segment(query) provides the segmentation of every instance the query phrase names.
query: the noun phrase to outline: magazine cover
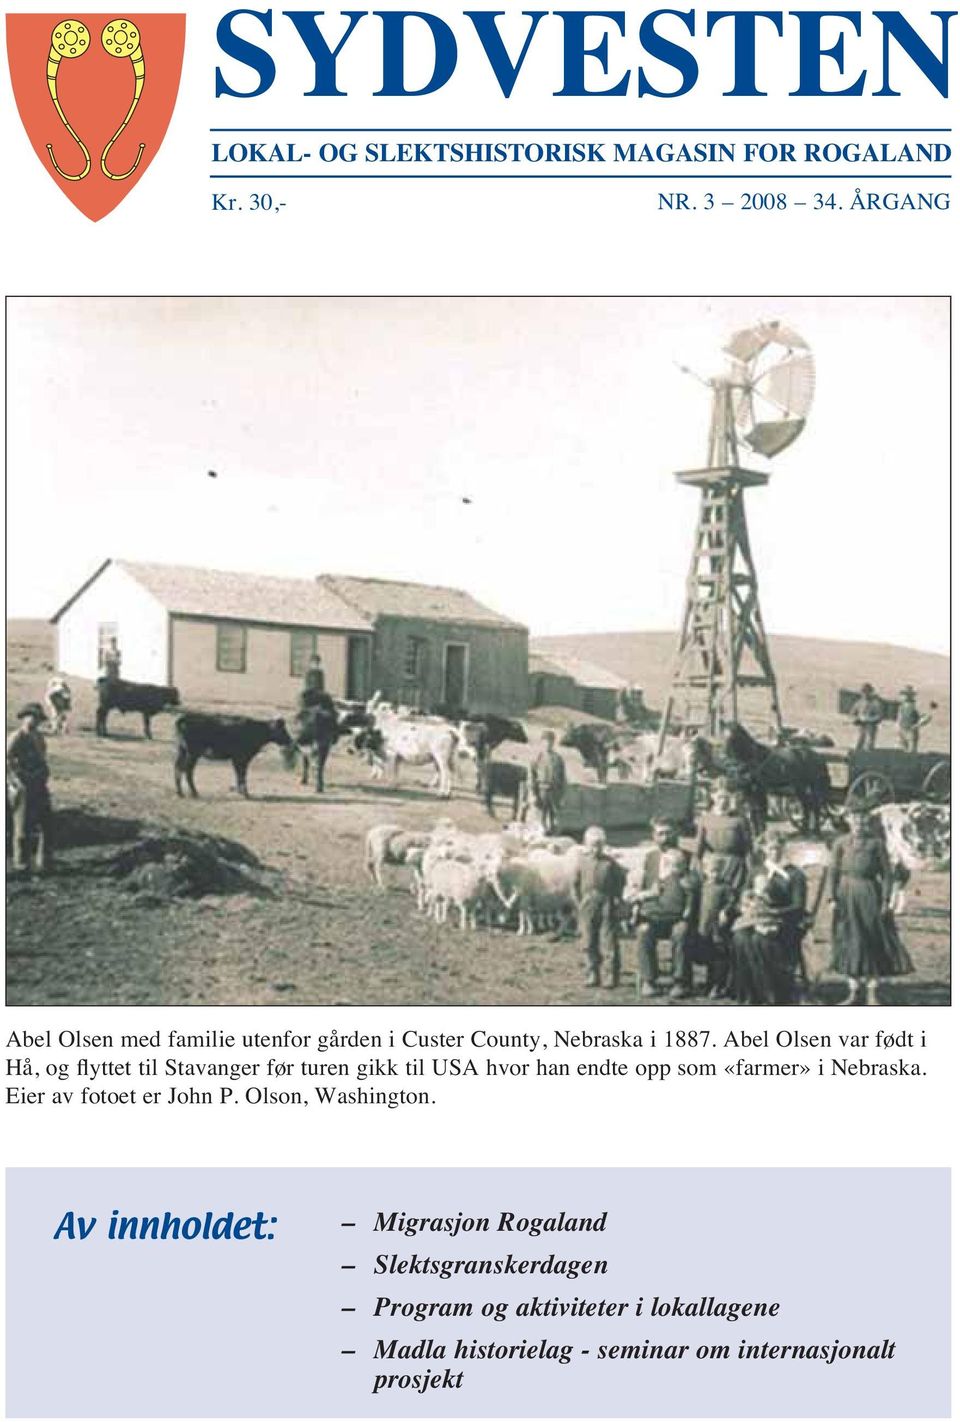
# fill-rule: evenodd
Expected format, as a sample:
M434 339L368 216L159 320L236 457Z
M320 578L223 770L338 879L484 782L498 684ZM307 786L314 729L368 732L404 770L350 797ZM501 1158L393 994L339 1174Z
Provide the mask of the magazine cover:
M937 10L461 10L431 9L6 13L1 113L9 184L4 249L6 880L3 1116L6 1417L59 1418L951 1417L951 1206L957 1055L951 960L951 588L956 13Z

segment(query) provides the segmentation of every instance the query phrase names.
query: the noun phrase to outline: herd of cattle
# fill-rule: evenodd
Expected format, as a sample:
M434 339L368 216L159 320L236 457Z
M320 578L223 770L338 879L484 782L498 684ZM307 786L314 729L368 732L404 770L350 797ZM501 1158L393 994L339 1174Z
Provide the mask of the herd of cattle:
M528 794L526 766L492 759L492 752L506 741L525 743L528 737L521 722L493 714L452 719L415 713L383 703L378 694L366 702L344 701L323 695L319 704L297 714L289 728L284 718L267 719L182 710L178 688L101 677L97 684L96 735L106 738L110 712L139 714L145 738L152 739L151 720L161 712L179 712L175 721L176 753L173 773L177 792L198 795L193 774L200 758L227 761L233 765L237 792L248 795L247 773L252 760L268 743L281 747L290 762L300 760L302 782L323 791L326 761L335 744L347 738L350 750L366 758L374 776L396 783L401 764L432 767L434 787L441 798L452 795L459 759L466 758L476 766L477 787L490 811L499 797L508 800L515 820L523 813ZM620 776L648 783L655 777L688 774L697 765L702 743L669 736L661 749L654 734L608 733L606 726L586 724L569 728L560 744L578 751L584 763L605 784L612 765ZM65 679L52 676L44 693L48 722L55 735L66 731L72 698Z

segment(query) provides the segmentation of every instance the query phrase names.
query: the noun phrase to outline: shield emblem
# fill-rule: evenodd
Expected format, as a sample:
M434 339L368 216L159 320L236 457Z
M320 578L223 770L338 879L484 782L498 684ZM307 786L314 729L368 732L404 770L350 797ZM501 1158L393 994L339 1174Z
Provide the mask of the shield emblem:
M141 179L158 151L171 118L178 91L184 51L185 14L79 14L8 14L7 46L12 85L21 120L41 164L73 204L94 222L111 212Z

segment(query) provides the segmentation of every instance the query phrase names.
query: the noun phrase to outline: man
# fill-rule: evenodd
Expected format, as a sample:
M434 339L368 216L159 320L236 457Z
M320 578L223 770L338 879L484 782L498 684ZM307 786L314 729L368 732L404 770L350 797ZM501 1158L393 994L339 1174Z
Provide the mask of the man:
M546 834L554 834L558 813L566 788L566 773L563 759L554 748L555 736L552 731L546 731L543 736L544 746L530 766L530 786L534 803L540 814Z
M48 785L49 775L45 740L38 728L44 717L43 709L37 702L30 702L18 710L19 728L8 738L6 752L7 795L13 822L13 871L30 874L32 842L36 836L36 869L43 874L51 868L50 833L52 814Z
M581 940L587 960L586 986L600 987L602 958L606 949L609 974L606 985L613 989L619 986L621 962L618 929L619 909L625 883L624 870L605 852L606 838L603 828L592 826L585 831L583 843L584 852L574 879L574 895L577 905Z
M307 669L304 675L304 681L303 692L323 693L325 689L325 679L321 659L316 653L310 657ZM316 704L314 701L308 704Z
M103 654L101 676L112 683L120 680L121 662L122 658L116 637L112 637Z
M883 703L870 683L864 683L861 688L860 694L851 711L851 718L858 731L855 751L875 749L878 729L884 717Z
M680 850L678 831L673 821L667 818L659 818L652 823L653 846L644 857L641 874L641 890L646 891L655 891L661 877L663 859L666 852L673 851L682 854L685 868L688 862L685 851Z
M918 752L920 731L923 726L929 723L931 718L929 714L925 715L921 714L917 706L915 689L910 684L901 690L897 718L898 739L901 749L914 753Z
M670 849L663 854L660 864L660 876L656 888L641 897L640 907L641 921L638 951L638 997L648 999L657 995L657 944L665 939L671 943L671 968L673 983L669 998L676 1000L689 996L692 988L692 965L691 950L698 916L699 880L688 871L686 855L680 850Z

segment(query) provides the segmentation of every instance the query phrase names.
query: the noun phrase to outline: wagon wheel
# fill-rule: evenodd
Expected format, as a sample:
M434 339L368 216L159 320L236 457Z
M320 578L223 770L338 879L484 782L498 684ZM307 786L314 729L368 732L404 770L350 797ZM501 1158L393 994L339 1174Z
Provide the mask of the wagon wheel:
M895 788L890 779L879 771L867 771L855 778L848 789L845 805L846 809L869 810L881 803L890 803L896 799Z
M948 803L950 798L950 763L944 760L934 764L926 775L922 785L922 794L924 798L940 804Z

